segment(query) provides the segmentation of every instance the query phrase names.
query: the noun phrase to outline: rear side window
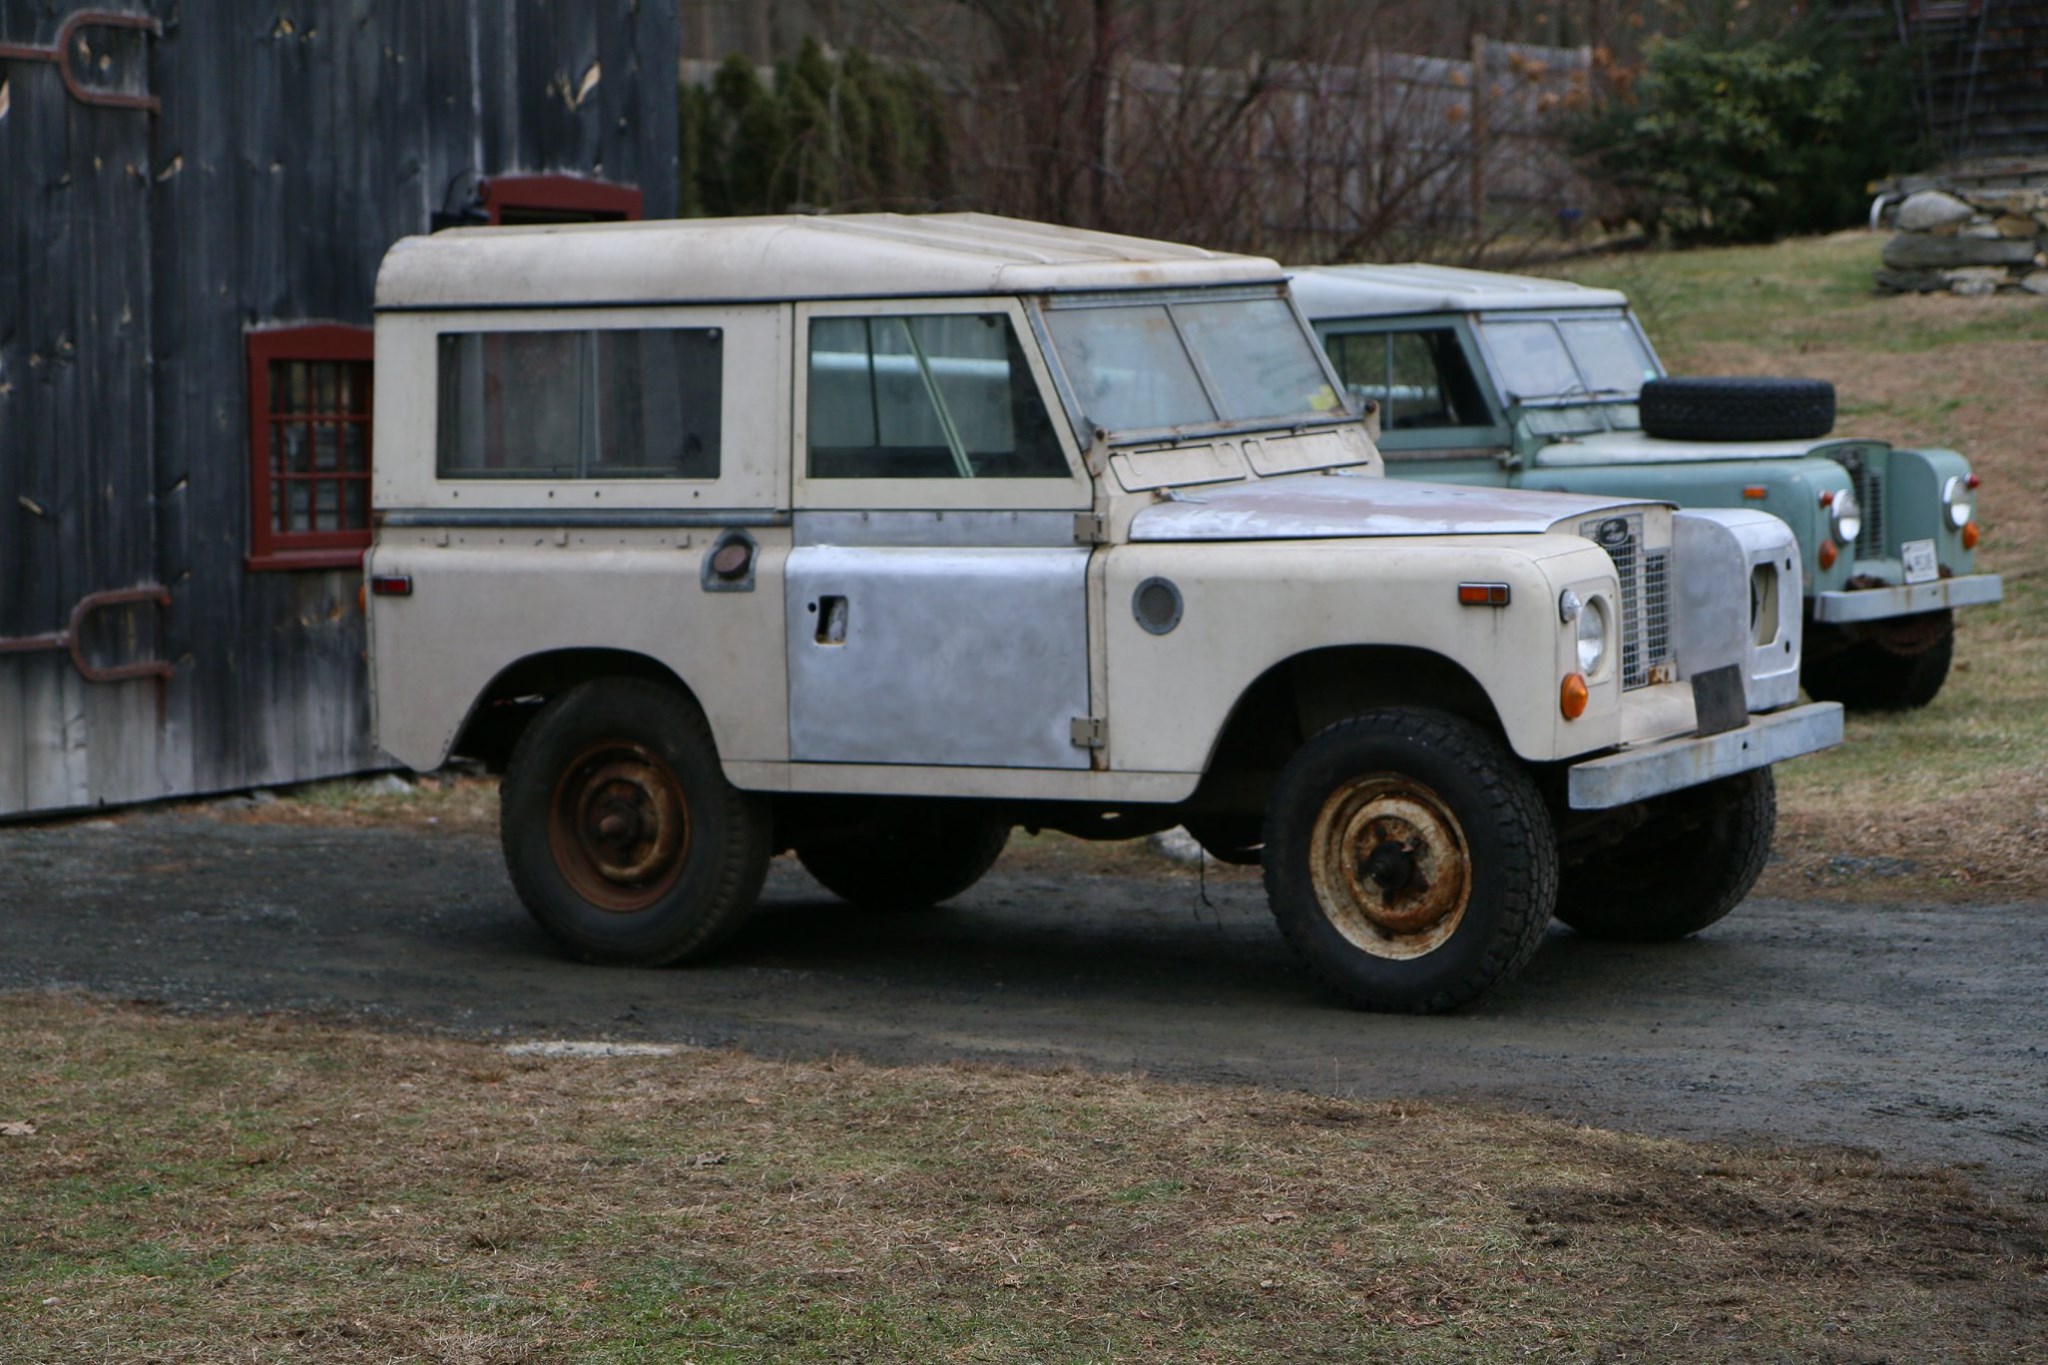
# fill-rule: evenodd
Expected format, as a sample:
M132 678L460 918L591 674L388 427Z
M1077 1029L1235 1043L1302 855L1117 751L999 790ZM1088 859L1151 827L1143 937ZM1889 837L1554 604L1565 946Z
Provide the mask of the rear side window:
M722 382L722 330L715 328L447 333L438 338L439 402L437 469L443 478L713 479L719 474Z
M1067 478L1070 470L1008 317L997 313L814 319L811 325L808 385L808 475L813 478Z

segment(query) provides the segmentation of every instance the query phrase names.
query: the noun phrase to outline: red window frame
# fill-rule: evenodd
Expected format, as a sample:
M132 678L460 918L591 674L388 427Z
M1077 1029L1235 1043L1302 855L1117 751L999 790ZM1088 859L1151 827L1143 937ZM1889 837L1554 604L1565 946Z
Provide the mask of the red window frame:
M246 563L251 570L358 568L371 539L369 486L375 458L371 435L374 402L371 390L365 388L360 412L273 412L270 371L275 362L374 363L373 329L336 323L255 329L247 334L250 482L250 549ZM362 470L290 475L271 469L271 428L290 424L362 427L364 458ZM272 492L274 483L304 480L363 484L364 525L337 530L298 531L279 528L272 518ZM337 431L337 448L346 447Z
M509 213L514 221L638 221L643 217L644 195L637 187L561 174L494 176L482 184L481 201L491 226L505 225ZM523 218L523 213L533 213L533 219Z

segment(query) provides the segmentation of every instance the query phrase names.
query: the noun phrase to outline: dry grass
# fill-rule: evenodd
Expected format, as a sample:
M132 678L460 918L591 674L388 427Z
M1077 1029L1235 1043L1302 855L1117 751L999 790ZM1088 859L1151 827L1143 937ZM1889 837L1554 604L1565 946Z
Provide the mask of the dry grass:
M1329 1100L1071 1074L776 1063L729 1053L593 1059L510 1057L499 1047L331 1030L288 1020L199 1021L54 997L0 996L0 1124L0 1238L0 1359L15 1360L1213 1360L1999 1360L2048 1357L2048 1229L2038 1208L2001 1204L1944 1174L1896 1171L1844 1153L1777 1155L1651 1140L1456 1107Z

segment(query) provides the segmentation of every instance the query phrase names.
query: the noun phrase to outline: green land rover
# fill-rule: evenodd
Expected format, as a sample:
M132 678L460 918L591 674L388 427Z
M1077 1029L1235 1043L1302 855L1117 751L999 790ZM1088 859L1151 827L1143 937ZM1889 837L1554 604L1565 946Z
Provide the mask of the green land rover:
M1298 269L1291 285L1340 374L1356 395L1379 406L1379 443L1389 474L1410 478L1661 499L1686 507L1752 508L1774 514L1792 527L1804 557L1806 631L1801 683L1812 696L1862 709L1905 709L1929 703L1946 679L1953 651L1955 608L2000 600L2001 579L1974 571L1976 477L1962 455L1947 449L1898 449L1879 441L1835 437L1833 385L1812 379L1669 379L1622 293L1552 280L1427 265L1359 266Z

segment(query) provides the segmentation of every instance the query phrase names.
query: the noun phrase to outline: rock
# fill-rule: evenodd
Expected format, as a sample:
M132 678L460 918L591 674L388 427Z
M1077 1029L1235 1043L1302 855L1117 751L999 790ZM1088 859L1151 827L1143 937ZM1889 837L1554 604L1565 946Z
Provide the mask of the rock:
M2001 240L2005 235L1991 222L1987 221L1982 223L1973 223L1960 229L1957 235L1962 238L1972 240Z
M1930 293L1945 290L1948 284L1942 271L1932 270L1898 271L1888 270L1878 270L1875 277L1877 286L1882 290L1895 293Z
M1200 863L1204 855L1200 844L1182 827L1150 835L1146 842L1152 851L1172 862L1192 866Z
M1970 204L1938 190L1927 190L1909 196L1899 207L1896 217L1897 226L1903 231L1924 232L1940 226L1965 222L1974 215Z
M1953 223L1938 226L1928 230L1928 236L1952 238L1961 235L1962 225Z
M2038 270L2027 275L2018 282L2020 288L2036 295L2048 296L2048 270Z
M1983 296L1995 293L2010 277L2005 269L1994 267L1972 267L1941 272L1950 291L1961 296Z
M1920 233L1900 233L1887 242L1882 257L1885 266L1898 270L1984 266L2022 265L2032 260L2034 253L2033 241L2000 240L1980 240L1961 237L1939 238Z
M2032 238L2040 229L2032 217L2016 215L2006 215L1997 219L1994 225L2001 236L2009 238Z
M1977 189L1968 192L1968 198L1977 208L1993 214L2038 215L2048 211L2048 190L2029 188L2011 188L2007 189Z
M376 795L408 797L416 795L414 786L396 773L386 773L369 781L365 785L369 793Z

